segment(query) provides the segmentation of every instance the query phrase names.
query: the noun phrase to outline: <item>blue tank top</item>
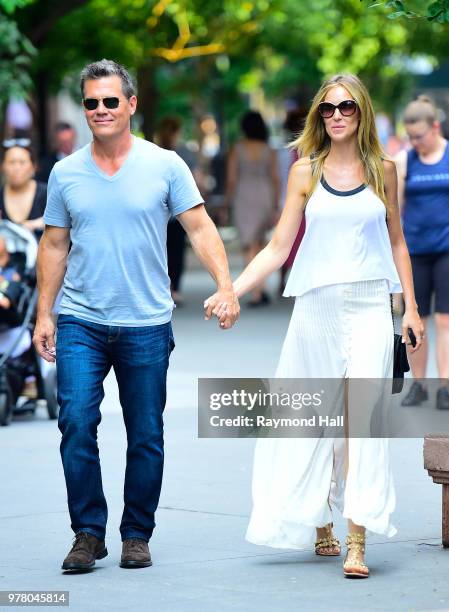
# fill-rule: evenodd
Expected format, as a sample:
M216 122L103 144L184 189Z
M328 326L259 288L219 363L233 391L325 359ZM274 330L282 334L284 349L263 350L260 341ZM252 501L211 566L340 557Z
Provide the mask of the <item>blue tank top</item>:
M407 173L405 181L405 201L403 213L403 228L404 234L410 254L418 254L433 253L449 251L449 145L448 141L442 158L437 164L424 164L414 149L409 151L407 157Z

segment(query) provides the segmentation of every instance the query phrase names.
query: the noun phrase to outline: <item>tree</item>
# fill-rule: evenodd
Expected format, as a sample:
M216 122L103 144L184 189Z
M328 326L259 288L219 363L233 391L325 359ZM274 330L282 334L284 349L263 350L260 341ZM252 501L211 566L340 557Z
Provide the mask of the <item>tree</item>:
M11 17L15 9L25 5L30 0L0 0L0 136L4 135L5 108L10 98L28 98L32 83L30 75L30 70L33 56L35 56L35 49L29 41L19 30L16 23Z
M420 18L424 18L431 22L435 21L442 24L449 23L449 0L437 0L427 1L423 8L422 1L414 0L384 0L371 6L375 6L382 4L393 12L387 16L392 19L404 17L411 19Z
M45 37L35 41L40 50L34 65L36 88L44 81L47 91L57 91L63 82L73 84L72 91L77 92L75 75L85 63L103 57L111 57L134 69L139 88L139 106L142 111L142 128L146 137L151 139L160 106L161 93L164 94L164 111L170 107L185 111L193 105L198 115L206 109L209 92L209 78L214 70L217 54L228 53L237 56L250 58L255 37L266 17L281 0L269 3L265 0L243 3L239 0L142 0L136 3L125 0L91 0L58 20L57 26L48 31ZM43 11L44 0L39 0L25 10L21 17L21 28L31 36L35 28L37 14ZM173 93L171 99L166 95L169 90Z
M84 64L102 57L112 58L132 68L138 81L141 127L146 137L151 138L158 118L167 113L198 117L209 111L224 118L230 135L235 133L238 117L246 104L248 95L255 88L261 88L271 100L281 100L287 95L308 100L324 76L338 71L354 71L364 78L378 103L391 110L409 90L413 79L407 68L406 59L422 53L435 64L447 55L446 28L440 19L408 18L391 19L401 6L411 12L420 0L380 0L374 5L375 0L312 0L301 2L294 0L117 0L31 0L31 4L17 13L20 30L29 36L39 51L33 63L33 78L40 103L40 127L45 134L45 102L49 93L58 91L63 83L79 99L77 74ZM430 11L449 0L427 3Z
M11 97L26 97L31 87L31 81L29 73L32 58L35 54L35 49L28 39L20 32L15 21L11 17L16 8L24 6L30 0L0 0L0 111Z

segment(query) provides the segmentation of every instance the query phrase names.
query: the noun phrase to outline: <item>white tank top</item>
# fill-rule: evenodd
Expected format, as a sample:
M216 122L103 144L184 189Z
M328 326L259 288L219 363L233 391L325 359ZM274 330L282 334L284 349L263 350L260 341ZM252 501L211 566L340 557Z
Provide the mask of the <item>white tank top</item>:
M323 177L307 203L305 214L306 218L306 230L294 261L283 296L299 296L314 288L326 285L364 280L387 279L390 293L401 293L402 289L393 258L390 241L385 219L386 212L384 203L368 185L362 185L350 191L338 191L329 186Z

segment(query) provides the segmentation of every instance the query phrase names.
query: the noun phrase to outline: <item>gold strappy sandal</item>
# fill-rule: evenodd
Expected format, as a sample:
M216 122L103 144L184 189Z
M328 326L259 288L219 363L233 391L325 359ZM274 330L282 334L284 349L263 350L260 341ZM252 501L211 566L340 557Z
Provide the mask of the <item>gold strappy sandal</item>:
M324 528L326 532L326 536L323 538L317 539L315 543L315 554L322 556L337 556L341 554L341 549L339 540L334 535L332 531L333 523L328 523ZM325 549L333 549L333 552L324 552Z
M349 578L365 578L369 577L369 569L364 562L365 544L366 539L364 534L356 533L349 533L346 538L347 551L343 567L345 576Z

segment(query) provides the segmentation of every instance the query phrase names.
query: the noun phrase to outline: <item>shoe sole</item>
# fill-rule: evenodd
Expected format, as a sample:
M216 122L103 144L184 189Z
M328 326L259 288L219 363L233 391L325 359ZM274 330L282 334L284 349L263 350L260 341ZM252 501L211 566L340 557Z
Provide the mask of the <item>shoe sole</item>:
M92 569L95 565L95 561L105 558L108 554L107 548L105 548L99 553L98 553L95 559L91 564L69 563L63 563L60 569L67 570L87 570Z
M351 579L368 578L369 576L369 574L365 574L354 572L344 572L344 576Z
M120 561L120 567L126 569L132 569L143 568L152 566L152 561L143 562L137 561L128 561L124 562Z

